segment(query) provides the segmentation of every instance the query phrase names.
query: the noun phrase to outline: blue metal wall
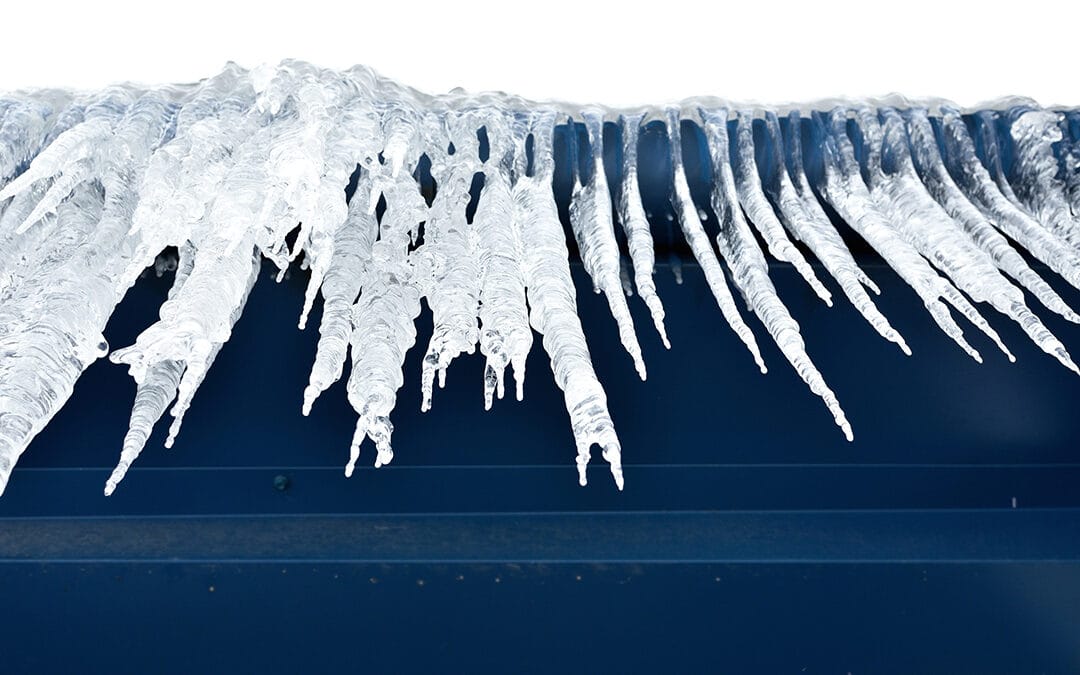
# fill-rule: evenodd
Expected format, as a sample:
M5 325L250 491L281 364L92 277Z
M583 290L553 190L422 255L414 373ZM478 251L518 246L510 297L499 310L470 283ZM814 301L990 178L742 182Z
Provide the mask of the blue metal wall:
M879 304L916 352L910 359L875 334L839 294L832 310L821 304L788 266L774 269L775 282L802 328L809 350L853 421L856 441L850 445L756 325L770 373L763 377L725 324L696 266L686 266L681 287L664 264L656 271L674 349L663 350L639 301L630 302L649 369L649 382L638 382L604 303L575 265L581 315L623 444L627 488L619 494L598 456L587 488L577 487L568 419L539 343L529 360L524 403L506 399L483 413L480 357L457 361L429 413L419 413L419 348L410 351L395 421L393 465L374 471L369 445L352 480L341 476L355 419L339 382L305 420L298 412L317 337L318 315L305 333L295 330L305 281L301 274L275 285L267 272L195 401L174 450L165 451L163 427L111 499L100 494L123 437L134 387L123 369L103 361L90 367L69 403L26 453L0 503L0 672L26 672L382 671L741 672L884 673L943 672L1059 673L1080 671L1080 457L1079 380L1029 344L1019 328L990 317L1019 359L1010 366L988 341L972 336L988 363L976 365L936 329L916 298L890 270L869 260L866 269L884 290ZM152 321L169 283L149 276L132 290L106 332L111 345L124 346ZM1052 329L1080 355L1080 329L1041 312ZM424 313L418 343L425 346L432 326ZM1075 308L1080 297L1052 280Z

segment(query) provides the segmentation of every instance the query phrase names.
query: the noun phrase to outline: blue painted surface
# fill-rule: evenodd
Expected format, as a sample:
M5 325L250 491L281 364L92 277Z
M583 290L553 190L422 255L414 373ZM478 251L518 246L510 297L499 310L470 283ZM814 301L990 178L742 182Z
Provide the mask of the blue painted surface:
M988 363L976 365L936 329L915 297L890 270L867 258L867 271L884 289L878 304L916 352L909 359L874 333L834 288L837 306L826 309L787 265L774 268L775 284L802 327L811 355L841 399L857 436L850 445L760 329L753 325L771 372L763 377L723 320L696 267L687 264L681 287L664 264L656 272L674 349L664 351L638 298L630 303L649 370L649 382L638 382L601 297L594 295L578 265L574 270L586 332L623 444L627 488L618 494L598 456L587 488L577 487L569 422L539 343L529 360L524 403L506 399L483 413L480 357L457 360L430 413L419 413L419 347L410 351L396 413L393 465L341 476L355 419L340 383L324 394L308 419L298 413L317 338L317 312L304 333L295 329L306 279L300 273L276 285L265 271L240 322L197 396L175 448L166 452L162 427L112 498L100 494L124 435L134 386L122 368L101 360L88 370L71 400L25 455L0 503L0 667L6 672L352 671L680 671L852 673L970 672L1047 673L1080 671L1080 424L1076 411L1080 381L1030 345L1019 329L997 315L989 318L1019 358L1013 366L973 330L967 332ZM126 346L153 319L169 283L149 276L133 288L105 334L114 347ZM644 171L643 186L657 216L658 247L680 250L678 236L666 241L660 180ZM1080 352L1080 328L1039 312L1073 352ZM647 134L641 149L661 177L663 141ZM432 326L424 312L417 344L425 346ZM1047 275L1074 307L1080 295Z

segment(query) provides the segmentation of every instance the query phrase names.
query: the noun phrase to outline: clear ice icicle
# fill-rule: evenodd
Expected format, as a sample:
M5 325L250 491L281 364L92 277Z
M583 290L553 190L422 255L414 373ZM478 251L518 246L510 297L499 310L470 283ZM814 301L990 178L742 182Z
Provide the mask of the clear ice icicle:
M556 383L562 391L576 443L579 482L583 487L587 483L586 471L593 445L599 445L619 490L624 488L620 443L608 410L606 394L594 371L576 307L576 295L568 263L568 252L552 189L554 166L552 139L555 113L537 114L532 125L534 168L532 175L519 178L514 187L515 209L519 215L526 254L525 273L531 324L542 336L542 343L549 356Z
M185 415L197 391L221 349L228 340L257 278L261 260L251 244L226 252L221 241L212 237L197 245L203 249L223 251L220 255L205 254L197 257L190 272L177 292L162 305L160 320L141 333L133 346L114 352L110 357L113 362L127 364L136 384L143 384L152 371L159 378L167 377L169 371L155 368L156 364L167 361L182 362L184 371L177 386L176 401L171 410L173 419L165 445L171 448L179 432ZM163 387L162 380L150 383L154 387Z
M1022 292L1001 275L990 256L976 245L928 193L916 174L909 150L909 143L903 120L893 109L882 109L883 122L879 123L876 110L862 109L858 117L866 148L866 161L871 191L882 207L892 214L892 222L903 237L977 302L986 302L1018 323L1040 349L1056 358L1068 369L1080 373L1062 344L1027 307ZM1011 361L1016 359L998 338L994 340Z
M104 489L105 496L110 496L125 476L128 470L141 453L155 425L175 398L184 369L184 362L166 359L155 363L148 368L142 381L138 382L129 422L129 429L123 440L121 455L115 468L107 480ZM194 263L194 248L189 245L181 247L173 284L168 296L173 298L189 276Z
M970 201L978 207L995 226L1064 278L1076 288L1080 288L1080 255L1064 240L1046 228L1001 191L989 172L977 156L974 142L960 114L956 109L948 108L942 110L940 131L945 149L945 159L949 173Z
M1080 322L1080 318L1050 286L1033 270L1022 257L965 196L953 181L944 165L932 126L925 110L912 108L906 115L907 129L914 166L927 190L955 222L961 225L970 238L989 256L999 268L1030 291L1042 304L1073 322ZM892 120L900 115L895 110L887 109L882 113Z
M371 198L372 180L369 171L363 170L359 178L356 190L349 204L347 217L334 234L333 252L322 283L323 307L316 355L304 393L302 411L305 416L309 414L317 397L341 377L347 354L352 327L353 306L363 284L365 270L371 261L371 250L378 233L378 223L375 215L369 211L368 204Z
M619 489L623 487L621 447L578 315L566 237L560 217L566 149L573 174L569 224L586 271L614 317L622 344L643 379L646 371L626 298L636 289L666 347L664 308L655 290L653 225L671 243L678 223L726 320L764 370L756 339L738 310L726 273L810 390L822 398L849 439L851 430L838 403L807 354L800 331L769 279L765 251L791 263L824 300L830 296L794 241L806 245L877 333L910 351L868 294L877 292L830 220L830 206L913 288L939 326L977 360L950 312L951 305L999 345L1001 340L960 289L1014 318L1039 346L1075 370L1065 348L1027 307L1015 279L1048 307L1075 321L1079 318L1022 257L1023 248L1080 289L1080 111L1048 111L1010 101L964 114L939 100L896 111L865 103L855 128L842 106L803 125L794 110L784 128L775 111L763 109L764 125L743 111L733 120L716 99L695 99L663 112L671 141L673 211L650 200L637 176L654 175L640 126L659 112L534 102L501 93L426 95L359 66L338 73L294 60L249 71L232 63L214 77L192 84L162 87L116 86L93 92L38 90L0 96L0 492L29 443L68 399L81 372L110 350L102 332L126 291L144 272L170 269L160 253L171 246L181 249L176 278L156 322L110 360L128 365L137 389L118 463L104 489L111 493L140 454L158 420L171 408L170 445L208 370L229 339L266 259L284 275L294 263L309 276L299 323L302 328L320 292L323 300L318 346L303 397L303 413L351 364L345 391L358 418L345 473L352 473L365 437L374 440L377 467L391 460L392 415L423 304L432 310L433 331L422 360L422 410L455 357L480 349L487 362L483 388L489 406L510 365L519 397L533 330L539 332L572 426L579 482L585 483L593 446L599 446ZM710 203L695 204L682 152L680 110L694 110L708 144ZM622 163L614 201L603 162L605 118L621 125ZM556 123L570 115L583 116L591 152L577 162L578 127L571 125L568 146L554 147ZM630 256L620 256L613 210L626 237ZM667 254L678 283L682 264L674 247ZM715 244L704 232L715 212L719 231ZM861 125L864 168L852 140ZM350 177L357 179L352 202L346 202Z
M667 114L667 123L672 155L674 200L680 226L695 258L700 266L713 295L725 319L750 352L760 371L764 374L767 370L753 333L740 314L726 281L722 267L702 225L697 208L693 201L683 163L679 110L670 109Z
M736 118L736 128L731 155L735 182L739 201L750 222L764 238L769 251L776 259L791 264L810 286L821 300L831 307L832 303L831 294L820 281L802 254L787 237L778 217L763 192L756 162L752 123L753 119L749 112L739 111Z
M425 246L433 257L434 283L427 298L432 311L434 328L422 365L422 411L430 410L435 378L438 373L440 387L444 384L447 370L452 360L462 353L473 353L480 338L478 323L480 295L480 272L477 257L478 234L466 215L473 178L480 169L479 141L471 115L445 120L433 116L426 121L432 176L438 186L425 227ZM455 151L452 155L447 151L452 143Z
M97 231L90 241L77 245L71 257L42 275L29 278L21 288L21 301L0 303L0 374L3 387L0 391L0 495L4 492L13 467L30 442L66 401L82 371L109 349L101 334L109 315L120 299L121 292L108 274L97 274L87 267L85 253L97 252L98 246L114 252L106 262L114 272L127 248L119 246L123 232L115 228ZM61 207L58 218L62 221L70 216L99 220L103 205L103 192L90 186Z
M768 265L740 210L731 164L727 125L728 113L727 109L713 110L700 109L700 113L709 149L714 177L711 196L711 204L720 224L717 244L731 271L732 276L748 303L791 365L813 393L821 398L848 441L853 440L852 429L835 395L826 383L807 353L797 323L780 300L768 275Z
M982 357L966 340L960 327L953 319L942 299L954 306L982 331L997 336L985 320L952 284L937 274L917 250L895 232L887 216L879 209L862 178L852 143L846 132L847 113L842 109L836 109L826 115L814 113L814 131L820 144L821 182L818 187L823 197L835 210L916 292L939 327L976 361L982 363Z
M1014 155L1010 182L1016 195L1029 210L1049 229L1068 241L1076 249L1080 249L1080 218L1075 217L1066 198L1064 182L1059 177L1061 168L1053 146L1063 141L1061 123L1063 116L1055 111L1022 109L1013 109L1009 115L1010 122L1009 129Z
M608 187L603 160L603 117L600 112L591 111L584 114L591 153L591 177L583 184L580 179L576 166L572 167L575 179L570 210L570 220L581 254L582 261L597 290L604 293L611 312L617 323L622 344L632 358L640 378L645 381L647 373L620 278L619 265L620 254L613 229L611 198ZM576 145L576 131L572 124L570 130L572 147Z
M903 338L878 309L864 287L880 292L860 268L813 193L805 174L802 157L801 122L798 113L792 113L789 119L789 132L786 137L782 133L779 120L775 113L768 112L765 119L767 133L772 154L764 185L783 223L796 238L808 246L834 278L853 305L874 329L884 338L897 344L905 354L910 355L911 351Z
M410 234L426 218L427 206L411 173L416 163L415 149L406 149L397 172L383 191L386 207L379 224L379 240L373 244L371 269L353 311L353 331L350 339L351 371L346 388L350 403L359 415L344 474L351 477L360 453L360 447L365 438L371 438L378 450L374 464L378 468L392 461L391 435L394 428L389 417L396 403L397 391L403 383L402 365L407 351L416 340L415 319L420 312L420 290L415 280L418 275L408 257Z
M637 152L642 114L620 117L623 155L623 170L618 202L618 217L627 239L628 247L633 269L634 281L638 294L649 309L651 317L665 347L670 349L670 344L664 324L664 310L653 279L655 260L653 240L649 223L642 205L638 182L637 163Z
M484 381L484 409L491 409L493 395L503 398L505 368L509 365L513 368L517 400L522 400L526 358L532 345L532 332L529 325L522 265L523 248L521 238L521 226L514 211L511 190L511 172L514 162L514 147L510 122L505 115L493 114L484 118L490 150L489 160L483 166L485 180L473 221L477 239L478 266L480 271L480 351L486 358ZM612 292L610 286L604 286L610 300ZM616 292L619 298L625 307L625 297Z

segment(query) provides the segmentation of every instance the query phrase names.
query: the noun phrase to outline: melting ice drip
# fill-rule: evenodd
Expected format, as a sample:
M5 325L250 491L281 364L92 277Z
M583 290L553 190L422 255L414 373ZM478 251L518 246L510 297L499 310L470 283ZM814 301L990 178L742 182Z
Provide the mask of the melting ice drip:
M825 304L834 300L794 240L815 257L874 330L910 355L909 346L874 305L875 285L858 266L823 207L827 204L915 290L938 326L974 359L982 361L949 311L954 309L1013 357L972 302L985 303L1017 322L1037 346L1076 372L1068 352L1025 304L1022 287L1052 312L1080 320L1014 248L1019 245L1074 286L1080 287L1080 112L1053 112L1019 99L968 115L944 102L819 105L807 117L696 99L671 108L618 111L531 102L503 94L426 96L361 68L334 73L296 61L248 72L235 66L197 85L153 88L118 86L94 93L35 91L0 98L0 493L20 455L72 393L75 381L92 362L110 352L101 332L126 291L164 248L179 249L175 279L158 321L110 359L127 365L138 386L128 432L105 494L114 490L171 404L170 446L198 388L238 319L265 257L283 271L299 256L311 274L299 327L322 292L321 334L303 403L304 415L351 361L346 392L359 417L346 470L350 475L366 438L374 442L376 467L392 460L390 419L423 298L433 312L434 330L422 363L422 409L431 407L435 380L442 386L454 357L479 349L486 361L483 388L486 408L504 395L507 367L520 400L533 331L539 334L570 416L582 485L593 445L599 445L621 490L620 444L577 315L566 240L552 189L554 128L572 118L584 123L588 144L571 143L572 166L579 150L591 170L574 178L569 222L585 269L610 306L622 343L642 380L647 372L627 303L630 275L621 257L615 223L624 231L634 284L665 346L664 311L653 282L654 246L637 184L637 144L642 123L662 119L672 140L672 199L683 234L726 320L765 373L757 338L740 313L729 282L850 441L853 434L839 402L808 355L798 325L776 293L755 230L774 258L791 263ZM697 204L691 194L681 152L682 126L696 123L707 138L712 186L708 204ZM623 169L613 205L603 163L603 127L609 121L621 126ZM417 168L425 155L438 188L430 205L421 194ZM699 214L713 211L720 234L710 242ZM470 188L479 176L484 184L470 219ZM486 132L488 155L481 159L479 129ZM351 201L344 187L358 178Z

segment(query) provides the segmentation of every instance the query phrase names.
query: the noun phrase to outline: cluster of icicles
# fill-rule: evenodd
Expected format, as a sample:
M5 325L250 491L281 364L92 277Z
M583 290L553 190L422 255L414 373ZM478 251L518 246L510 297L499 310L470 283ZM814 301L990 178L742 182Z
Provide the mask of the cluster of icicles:
M1046 111L1026 102L965 114L950 105L824 106L803 117L702 99L667 108L629 111L535 103L502 94L426 96L358 67L341 73L290 62L250 71L234 66L196 85L153 88L118 86L94 93L40 91L0 96L0 492L30 441L68 399L81 372L110 351L101 331L126 291L167 246L179 249L175 279L157 322L109 358L128 367L138 387L119 462L104 488L110 495L140 453L153 427L171 405L170 446L192 399L242 311L265 257L283 271L299 256L310 275L300 328L321 291L323 305L318 346L302 406L305 414L350 362L346 394L359 417L346 470L350 475L366 438L373 440L376 467L392 460L390 419L423 298L433 313L434 331L422 361L423 410L455 357L479 349L485 360L484 405L502 395L508 365L519 400L534 332L540 335L570 416L582 485L592 446L599 445L620 490L623 485L619 443L577 314L567 244L553 192L553 128L570 120L583 121L588 136L574 181L569 221L585 269L608 302L623 344L642 380L647 374L626 300L630 276L665 345L664 311L653 282L654 248L636 177L640 125L658 118L667 124L674 170L672 200L682 232L727 322L765 373L755 335L740 313L729 282L850 441L853 434L839 402L807 354L798 325L776 293L758 235L774 258L792 264L827 305L833 300L816 272L824 269L875 331L908 354L909 347L871 300L877 288L858 266L824 209L827 204L917 292L935 323L971 357L980 360L949 311L955 309L1013 358L972 302L988 304L1018 323L1037 346L1075 372L1069 353L1025 303L1024 288L1049 310L1080 320L1018 252L1018 246L1080 288L1080 113ZM681 156L680 125L698 124L708 142L712 181L709 204L694 203ZM613 201L603 168L603 124L620 125L623 165ZM425 155L438 190L429 204L420 191L417 167ZM720 231L714 242L705 234L701 215L712 209ZM484 182L470 219L470 189L478 173ZM624 232L629 268L621 257L617 225ZM351 177L358 181L350 201L345 189Z

